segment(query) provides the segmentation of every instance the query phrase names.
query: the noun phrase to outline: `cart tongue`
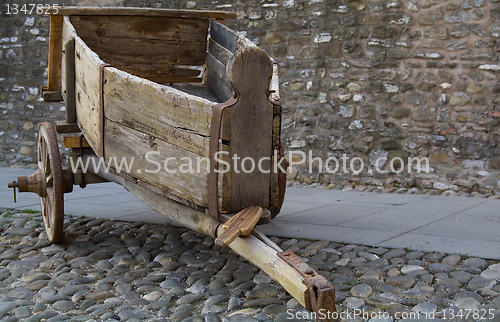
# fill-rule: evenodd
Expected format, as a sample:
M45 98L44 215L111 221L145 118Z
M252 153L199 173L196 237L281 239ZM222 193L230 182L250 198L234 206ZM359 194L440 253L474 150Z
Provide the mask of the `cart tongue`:
M228 246L234 251L264 271L276 281L302 305L308 310L315 313L316 321L332 321L336 311L335 302L335 290L326 278L316 272L299 257L289 250L284 251L256 228L254 227L262 215L262 207L248 207L237 214L224 224L219 225L215 242L219 246L224 247Z

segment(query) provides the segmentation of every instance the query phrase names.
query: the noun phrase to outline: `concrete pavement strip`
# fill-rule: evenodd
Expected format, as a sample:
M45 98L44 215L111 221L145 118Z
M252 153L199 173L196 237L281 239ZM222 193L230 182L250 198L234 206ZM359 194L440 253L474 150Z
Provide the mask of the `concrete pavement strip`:
M270 224L259 227L266 235L282 237L316 239L384 247L463 254L485 258L500 259L500 216L499 211L500 201L482 198L401 194L380 194L376 193L300 188L288 188L282 211ZM115 182L89 185L84 189L75 186L73 192L65 195L65 214L129 221L139 221L157 223L168 223L167 219L152 210ZM3 167L0 171L0 208L33 209L40 209L38 196L30 193L18 194L18 203L14 203L12 189L7 189L7 184L20 176L32 174L35 170Z

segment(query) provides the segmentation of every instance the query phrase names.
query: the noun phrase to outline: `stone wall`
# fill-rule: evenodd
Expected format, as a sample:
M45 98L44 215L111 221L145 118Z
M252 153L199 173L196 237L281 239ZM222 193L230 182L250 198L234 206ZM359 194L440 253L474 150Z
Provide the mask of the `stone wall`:
M106 5L229 10L238 12L238 19L227 24L234 29L241 32L271 54L280 63L281 91L283 110L283 139L287 151L301 151L324 160L333 156L341 162L345 153L348 163L355 157L361 158L366 165L362 174L343 173L342 168L335 174L319 173L317 165L309 172L308 164L295 166L290 179L308 183L343 183L432 187L439 189L488 190L498 189L497 172L500 168L499 129L500 108L496 109L496 94L500 93L498 52L500 48L500 0L400 0L358 1L353 0L213 1L168 1L106 0ZM6 16L3 9L0 24L0 89L0 159L5 164L25 164L35 161L35 133L40 122L62 118L61 105L39 102L38 88L45 78L48 34L46 18L33 15ZM407 157L429 157L431 173L419 173L412 167L408 174ZM405 170L398 174L391 172L390 161L396 157L403 159ZM380 173L373 167L376 157L387 157L388 161L377 164L387 173ZM101 5L104 1L82 0L79 5ZM393 161L395 171L402 164Z

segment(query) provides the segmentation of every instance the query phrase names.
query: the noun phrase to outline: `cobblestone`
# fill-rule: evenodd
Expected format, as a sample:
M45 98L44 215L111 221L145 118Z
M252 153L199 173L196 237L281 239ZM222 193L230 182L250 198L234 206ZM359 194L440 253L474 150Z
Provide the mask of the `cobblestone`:
M264 273L228 249L222 249L214 245L211 238L182 228L107 220L66 217L65 226L77 237L71 238L66 235L60 245L51 245L47 242L40 214L33 214L29 220L31 242L10 243L14 225L23 230L29 221L21 221L24 214L8 212L1 216L12 220L1 221L0 247L3 256L0 260L0 321L266 321L291 321L314 320L284 289ZM495 261L476 258L464 258L458 254L428 253L398 249L375 248L357 245L270 237L284 249L294 249L333 284L336 290L337 312L359 312L353 321L394 321L414 313L413 318L423 318L431 313L440 318L465 310L476 310L496 319L500 316L499 264Z

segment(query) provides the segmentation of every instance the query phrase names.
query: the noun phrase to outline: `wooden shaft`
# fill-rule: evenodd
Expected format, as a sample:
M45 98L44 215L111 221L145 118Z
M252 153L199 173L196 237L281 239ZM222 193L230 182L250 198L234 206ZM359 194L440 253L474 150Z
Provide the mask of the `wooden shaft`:
M245 237L238 237L228 246L234 251L264 271L277 282L284 287L286 291L296 299L302 306L306 307L306 301L308 290L305 284L304 279L300 273L277 256L276 248L280 248L276 245L269 246L252 234ZM220 225L217 231L218 235L224 233L224 229ZM260 232L254 227L254 231ZM268 240L267 243L273 243Z
M65 103L66 107L65 111L67 123L76 123L76 112L75 89L76 91L75 82L75 41L73 37L65 44L65 68L66 72L65 76L66 92Z

